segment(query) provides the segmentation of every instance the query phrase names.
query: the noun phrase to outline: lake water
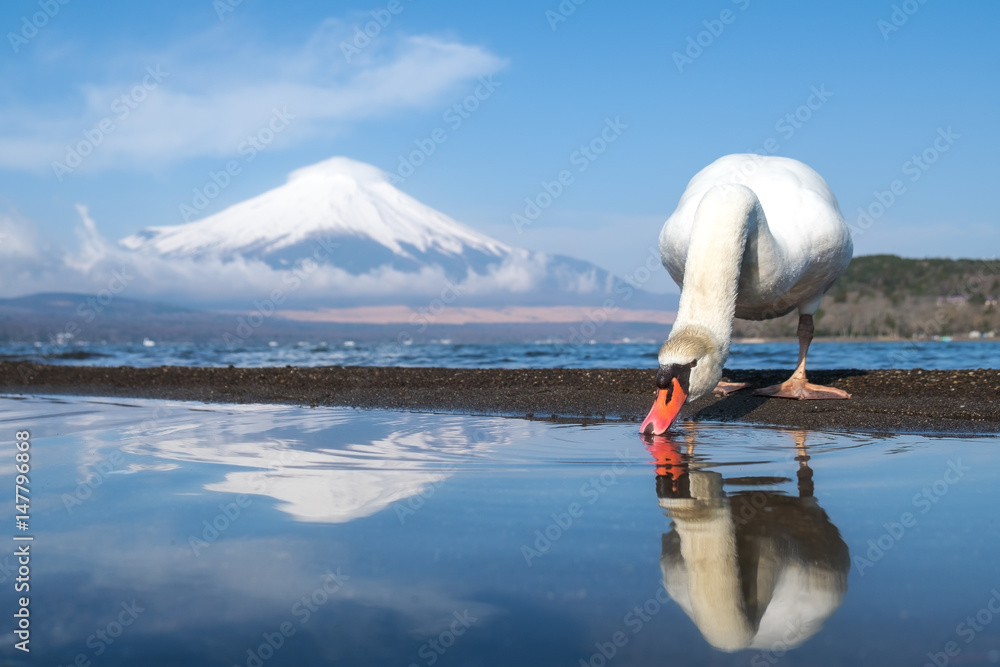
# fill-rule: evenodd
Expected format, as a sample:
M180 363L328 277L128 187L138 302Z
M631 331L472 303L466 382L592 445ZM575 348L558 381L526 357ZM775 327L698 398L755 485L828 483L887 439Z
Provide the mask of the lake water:
M167 344L151 342L156 344L0 344L0 359L28 359L48 363L146 367L164 365L195 366L315 366L338 365L496 368L588 368L655 367L659 343L638 343L579 345L550 343L474 345L437 343L405 345L385 344L325 344L305 343L281 345L264 343L242 346L202 344ZM954 369L1000 368L1000 341L958 342L817 342L809 349L810 368L859 368L872 369L895 368ZM795 342L733 344L727 368L794 368L799 344Z
M687 422L668 438L642 441L634 424L572 425L510 419L343 409L58 397L0 397L1 459L9 494L0 516L10 536L34 536L30 546L30 656L15 649L10 627L17 603L15 541L0 555L0 602L6 621L0 657L11 665L442 665L864 665L987 664L1000 662L1000 532L996 478L1000 437L886 436ZM15 432L30 430L30 530L14 528Z

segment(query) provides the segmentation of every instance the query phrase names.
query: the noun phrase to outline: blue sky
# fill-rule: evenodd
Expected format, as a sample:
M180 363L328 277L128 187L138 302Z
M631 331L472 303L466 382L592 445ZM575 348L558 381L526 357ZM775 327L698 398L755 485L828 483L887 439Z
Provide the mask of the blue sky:
M0 12L0 76L0 215L27 225L44 244L70 242L81 220L75 205L86 205L102 236L116 240L144 227L185 222L181 210L229 160L238 159L243 168L198 215L211 213L282 183L290 170L341 154L396 173L403 157L440 127L446 138L399 187L426 203L509 244L586 258L623 275L639 267L691 175L719 156L736 151L771 152L803 160L828 179L855 234L856 254L890 252L907 256L995 257L1000 244L1000 225L992 199L1000 141L997 134L1000 6L993 2L872 2L810 3L723 0L701 3L558 1L496 3L412 0L326 3L205 0L154 4L8 1ZM607 122L618 123L619 134L529 227L516 231L510 218L580 156L574 152L599 137ZM345 55L358 27L390 16L370 42ZM94 150L67 172L67 147L89 140ZM447 112L478 89L481 99L463 118ZM896 179L902 187L883 211L876 192L887 191ZM675 291L665 273L653 288ZM858 226L859 207L876 214ZM259 152L245 141L256 135Z

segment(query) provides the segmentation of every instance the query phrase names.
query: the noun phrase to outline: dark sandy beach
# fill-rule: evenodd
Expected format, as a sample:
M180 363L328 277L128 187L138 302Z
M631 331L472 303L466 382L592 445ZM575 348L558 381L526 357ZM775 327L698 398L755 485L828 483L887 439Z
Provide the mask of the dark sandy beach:
M0 363L0 392L8 394L62 394L191 400L208 402L273 403L508 415L538 419L565 419L601 421L642 421L653 398L654 369L527 369L523 370L361 367L285 368L91 367L5 362ZM757 397L747 389L725 397L707 396L687 406L681 416L698 420L753 423L821 429L839 429L890 432L902 431L980 433L1000 433L1000 370L845 370L810 371L810 381L836 386L854 394L851 400L802 401ZM785 380L791 371L779 370L726 371L726 379L762 386Z

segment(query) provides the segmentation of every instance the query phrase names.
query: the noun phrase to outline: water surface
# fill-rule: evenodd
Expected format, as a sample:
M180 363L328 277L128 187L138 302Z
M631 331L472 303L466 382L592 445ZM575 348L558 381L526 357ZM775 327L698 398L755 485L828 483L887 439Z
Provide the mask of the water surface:
M640 440L634 424L573 425L498 418L278 406L237 406L134 400L0 397L4 478L14 486L14 432L31 430L32 637L30 658L15 649L9 630L0 652L7 664L191 665L633 665L922 665L952 649L950 664L985 664L1000 661L1000 546L996 480L1000 438L879 436L698 423L683 425L670 439ZM0 560L3 612L13 614L13 547ZM14 506L8 500L0 516L14 536Z
M59 345L44 342L0 344L0 359L25 359L44 363L147 367L163 365L264 367L269 366L322 366L326 365L491 368L655 368L660 342L575 344L559 343L497 344L472 344L432 343L410 345L359 343L306 343L282 344L251 340L242 345L178 343L125 344L78 343ZM815 342L809 350L809 366L815 369L848 368L880 369L893 368L955 369L1000 368L1000 341L986 339L977 341L858 342ZM794 368L798 350L797 342L734 343L726 366L731 369Z

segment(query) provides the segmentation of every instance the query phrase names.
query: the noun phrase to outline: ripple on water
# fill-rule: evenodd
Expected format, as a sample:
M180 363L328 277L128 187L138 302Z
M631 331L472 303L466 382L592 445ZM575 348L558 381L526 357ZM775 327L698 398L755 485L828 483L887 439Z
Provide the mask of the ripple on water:
M47 620L36 627L38 663L67 664L132 600L145 611L103 651L100 664L244 664L266 634L289 622L295 631L265 664L424 664L430 640L449 644L446 659L455 664L590 664L600 647L615 646L617 664L765 662L778 649L787 664L840 665L918 664L956 638L955 622L986 607L1000 578L1000 538L993 524L1000 439L821 432L730 424L686 423L668 437L644 441L633 424L580 425L501 418L261 405L209 405L171 401L2 397L0 418L9 430L31 429L31 522L37 536L32 617ZM960 648L974 661L993 645L986 631ZM448 637L457 618L474 618L465 632ZM304 597L317 601L307 616L294 610ZM6 460L13 460L14 444L4 440ZM9 641L0 656L15 659ZM0 512L13 525L9 503Z

